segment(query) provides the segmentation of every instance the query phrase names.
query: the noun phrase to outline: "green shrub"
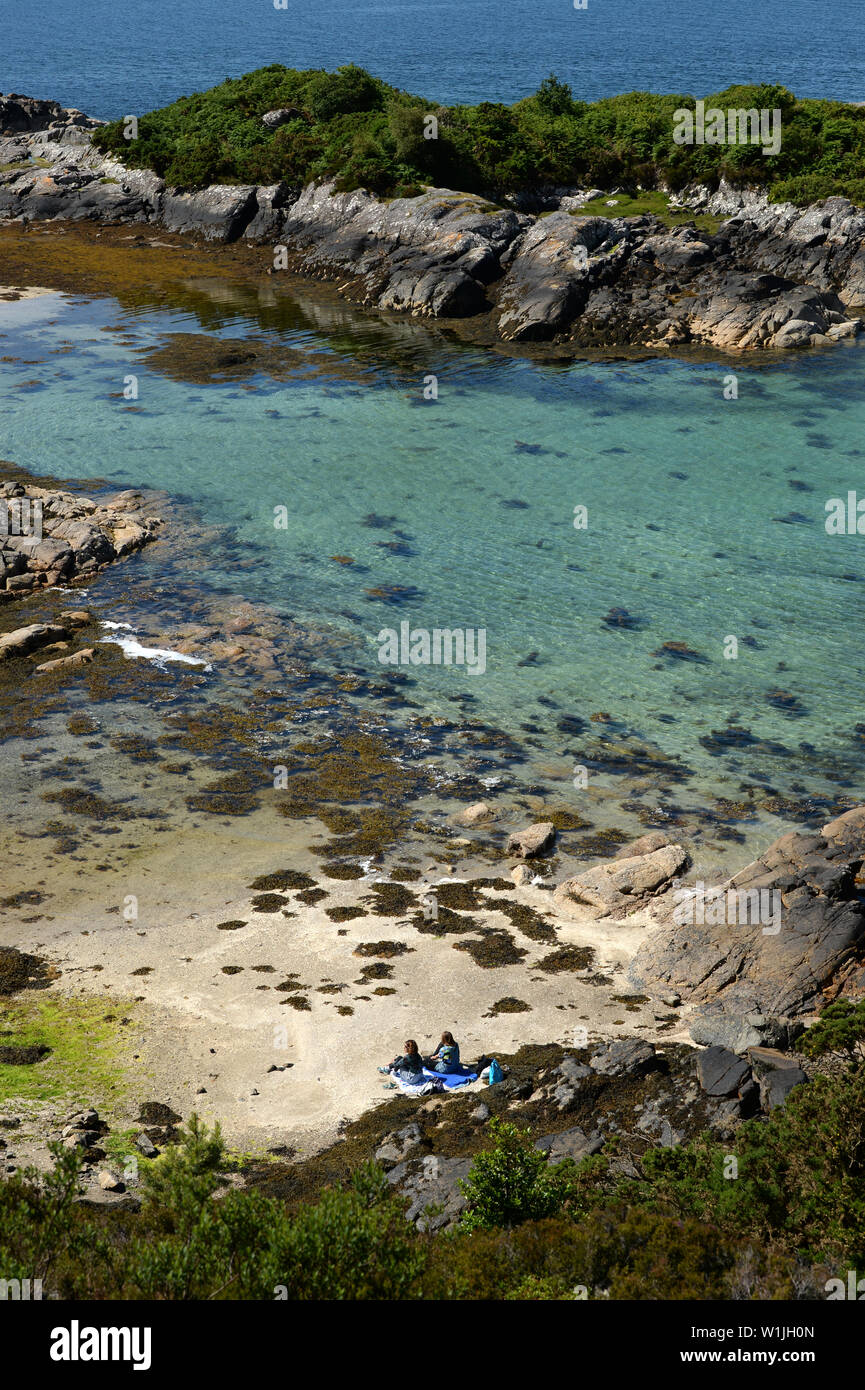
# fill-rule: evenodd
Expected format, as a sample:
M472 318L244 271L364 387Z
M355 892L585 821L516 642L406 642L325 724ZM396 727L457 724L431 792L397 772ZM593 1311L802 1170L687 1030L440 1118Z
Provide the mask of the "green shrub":
M304 182L324 176L336 177L343 188L365 185L381 193L432 182L494 197L551 184L568 185L590 182L606 188L666 187L675 191L697 180L716 187L720 177L767 186L771 196L801 203L837 194L865 202L865 108L827 101L799 100L779 85L735 86L706 98L707 107L781 110L783 139L778 155L764 158L756 146L677 146L673 140L674 111L694 107L694 97L633 92L587 104L574 98L570 88L551 73L532 96L509 106L495 102L445 107L394 89L352 63L334 72L293 70L274 64L173 103L140 119L138 140L124 140L122 120L110 123L95 134L96 145L135 167L149 167L176 185L195 187L211 182ZM272 108L288 109L293 117L274 133L263 126L261 116ZM423 139L423 116L435 113L439 124L438 139Z
M817 1059L831 1053L843 1053L851 1067L861 1066L865 1060L865 999L855 1004L848 1000L841 1000L827 1006L798 1044L799 1050L806 1056Z
M489 1121L489 1132L494 1142L493 1147L477 1155L467 1178L459 1184L468 1203L461 1221L462 1230L469 1231L481 1228L509 1228L525 1221L542 1219L560 1210L568 1195L568 1175L560 1170L565 1166L549 1168L546 1154L534 1148L529 1130L521 1131L514 1125L494 1118Z

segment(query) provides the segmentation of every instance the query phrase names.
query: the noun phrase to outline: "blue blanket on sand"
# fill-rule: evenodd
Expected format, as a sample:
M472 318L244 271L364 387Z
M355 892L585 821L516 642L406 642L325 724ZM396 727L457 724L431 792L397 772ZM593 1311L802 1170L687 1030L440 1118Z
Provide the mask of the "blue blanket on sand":
M450 1073L443 1073L424 1068L423 1075L427 1080L442 1080L446 1089L453 1089L467 1083L477 1080L478 1074L461 1065L458 1072Z

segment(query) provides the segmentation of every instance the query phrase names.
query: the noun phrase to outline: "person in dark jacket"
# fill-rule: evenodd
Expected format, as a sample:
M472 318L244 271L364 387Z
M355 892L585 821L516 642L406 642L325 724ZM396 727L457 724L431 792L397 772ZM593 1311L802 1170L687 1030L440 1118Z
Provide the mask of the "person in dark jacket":
M436 1050L427 1060L427 1068L445 1074L459 1073L461 1069L459 1045L455 1041L451 1032L446 1031L442 1034L440 1044Z
M415 1040L409 1039L404 1043L405 1051L404 1055L397 1056L387 1067L379 1068L380 1071L392 1074L399 1080L411 1084L415 1084L422 1080L422 1076L424 1063Z

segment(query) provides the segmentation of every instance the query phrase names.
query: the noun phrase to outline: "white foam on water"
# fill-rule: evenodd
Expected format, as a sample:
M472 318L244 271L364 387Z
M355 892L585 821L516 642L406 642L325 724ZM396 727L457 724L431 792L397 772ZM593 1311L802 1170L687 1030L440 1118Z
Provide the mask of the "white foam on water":
M201 659L167 648L146 647L133 637L116 636L101 639L102 643L118 645L128 659L137 658L149 660L162 669L167 661L177 662L203 667L205 672L212 671L212 665ZM109 629L134 631L130 624L103 621L102 626Z

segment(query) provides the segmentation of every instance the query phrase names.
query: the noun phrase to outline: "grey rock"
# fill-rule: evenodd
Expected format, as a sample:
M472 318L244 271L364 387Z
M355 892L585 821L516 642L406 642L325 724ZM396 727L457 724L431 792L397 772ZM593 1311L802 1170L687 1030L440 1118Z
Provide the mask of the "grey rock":
M77 1196L74 1200L82 1205L102 1209L138 1212L141 1208L141 1198L131 1193L110 1191L97 1187L88 1189L86 1193Z
M855 881L865 859L865 821L862 808L854 808L823 828L822 834L791 833L781 837L759 858L722 886L752 896L759 892L780 894L780 929L766 931L760 921L701 923L681 919L681 907L668 892L652 909L660 926L652 931L627 968L628 983L645 993L657 993L672 986L693 1004L718 1003L730 1014L755 1014L793 1020L810 1011L855 955L865 935L865 910Z
M287 210L297 197L297 191L284 182L271 185L257 187L255 191L255 209L251 220L241 233L246 241L260 242L264 241L279 242L280 237Z
M151 1159L158 1156L158 1150L152 1141L144 1132L138 1134L134 1142L139 1151L146 1157Z
M4 634L0 638L0 662L14 658L24 657L31 652L55 642L64 640L68 635L66 629L56 624L34 623Z
M97 1175L97 1183L100 1189L111 1192L125 1192L125 1184L120 1180L111 1172L107 1170L101 1170Z
M412 1123L404 1128L387 1135L382 1143L375 1152L375 1160L386 1169L395 1165L405 1159L412 1150L421 1142L422 1136L420 1128L417 1123Z
M796 1086L806 1083L808 1079L804 1071L795 1067L785 1067L768 1071L761 1077L759 1082L761 1103L765 1111L769 1112L785 1104L789 1094Z
M469 1119L477 1123L484 1123L490 1118L490 1108L482 1101L474 1110L470 1112Z
M672 844L672 840L661 830L652 830L619 848L613 857L616 860L635 858L648 854Z
M746 1014L737 1014L709 1006L699 1011L689 1025L690 1036L698 1044L723 1046L736 1053L743 1053L750 1048L762 1045L781 1048L789 1047L797 1036L803 1031L803 1025L790 1019L764 1015L756 1011Z
M509 854L515 854L523 858L529 858L544 854L554 843L556 836L556 831L554 825L548 822L535 823L524 829L513 833L508 837L507 850Z
M750 1076L749 1063L723 1047L711 1046L697 1058L697 1073L701 1087L710 1096L731 1096L736 1094Z
M671 1148L683 1141L684 1136L680 1130L674 1128L668 1119L660 1113L653 1110L649 1110L637 1120L636 1129L651 1138L655 1139L660 1147Z
M454 1225L467 1204L459 1186L459 1182L467 1177L474 1161L470 1158L442 1158L428 1154L423 1160L411 1159L401 1162L388 1173L387 1181L410 1198L405 1217L420 1230L436 1231ZM438 1208L435 1212L428 1214L428 1207Z
M747 1049L748 1059L756 1075L761 1075L771 1070L782 1069L799 1069L799 1062L793 1057L786 1054L775 1048L760 1046L752 1046Z
M604 1045L590 1059L590 1066L596 1073L607 1076L638 1075L654 1068L658 1064L655 1048L650 1044L639 1040L619 1039Z
M741 1118L746 1119L753 1118L759 1111L761 1107L761 1100L759 1083L752 1078L745 1081L738 1091L739 1111Z
M582 1081L593 1075L591 1068L579 1062L572 1056L566 1055L561 1062L553 1071L552 1076L559 1079L553 1089L552 1098L561 1114L574 1107Z
M99 1114L95 1109L91 1108L73 1113L67 1120L67 1129L94 1129L99 1123ZM65 1128L63 1133L66 1134L67 1130Z
M526 233L512 262L499 300L498 331L504 340L546 339L565 329L585 305L592 272L590 258L610 251L625 234L625 225L597 217L574 217L562 210L540 220Z
M298 108L292 107L287 108L277 108L264 113L261 119L263 124L270 130L275 130L293 119L300 114Z
M690 861L687 851L680 845L666 845L649 853L606 862L565 880L555 889L554 902L567 915L583 916L587 914L596 918L625 916L643 907L647 901L667 888L673 878L685 869Z
M580 1127L573 1128L544 1136L535 1142L534 1147L540 1151L547 1153L550 1163L557 1163L566 1158L571 1158L576 1162L600 1151L604 1145L604 1139L596 1133L589 1138Z
M413 198L378 199L363 188L342 194L331 181L296 189L217 186L197 191L169 188L151 171L130 169L92 147L92 131L101 123L60 104L11 94L0 99L0 216L30 220L59 218L112 223L154 223L219 241L273 241L286 245L292 270L338 283L341 294L358 303L423 317L487 316L492 331L505 341L556 339L577 347L695 343L723 349L793 349L831 345L862 330L862 321L850 311L865 302L865 212L843 198L830 198L805 209L770 202L760 190L691 188L680 195L681 205L729 217L714 237L686 225L671 229L656 217L575 217L597 190L541 188L513 196L512 207L496 208L480 196L433 188ZM288 106L264 113L263 125L271 131L302 113ZM18 573L11 592L32 588L27 574Z
M236 240L259 212L256 186L245 185L213 185L205 189L191 192L168 188L163 195L161 213L162 222L169 231L185 233L196 232L207 240L225 243Z

